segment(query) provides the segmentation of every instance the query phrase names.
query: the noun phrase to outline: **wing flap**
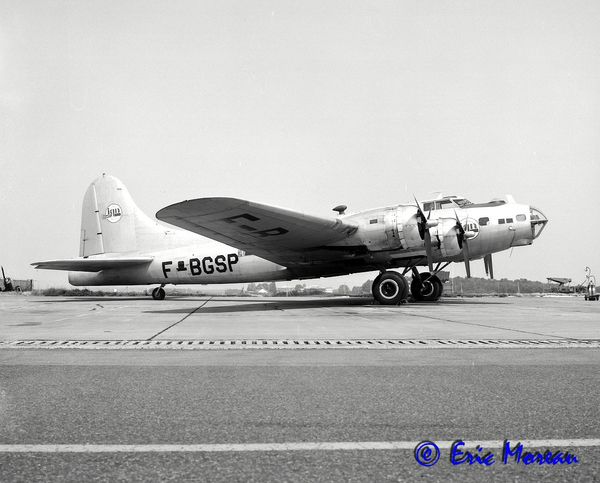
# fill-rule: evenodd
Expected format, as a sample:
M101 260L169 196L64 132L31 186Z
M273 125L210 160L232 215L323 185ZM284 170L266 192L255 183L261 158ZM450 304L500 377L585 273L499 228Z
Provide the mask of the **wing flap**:
M177 203L161 209L156 215L157 219L262 257L284 265L303 259L306 251L345 239L357 230L357 226L338 219L318 217L286 209L233 198L201 198Z
M31 264L37 269L62 270L90 272L96 272L108 269L123 268L152 263L153 258L149 257L130 257L128 258L80 258L72 259L52 260L39 262L35 262Z

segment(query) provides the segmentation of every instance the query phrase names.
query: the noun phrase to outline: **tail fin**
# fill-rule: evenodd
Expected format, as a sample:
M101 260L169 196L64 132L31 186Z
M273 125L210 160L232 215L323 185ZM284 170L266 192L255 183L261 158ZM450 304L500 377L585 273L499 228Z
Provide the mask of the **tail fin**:
M135 204L127 189L120 180L105 173L90 184L83 198L80 247L80 257L106 253L129 253L165 249L180 245L179 241L182 237L174 230L163 227L143 213ZM184 238L190 238L184 234Z

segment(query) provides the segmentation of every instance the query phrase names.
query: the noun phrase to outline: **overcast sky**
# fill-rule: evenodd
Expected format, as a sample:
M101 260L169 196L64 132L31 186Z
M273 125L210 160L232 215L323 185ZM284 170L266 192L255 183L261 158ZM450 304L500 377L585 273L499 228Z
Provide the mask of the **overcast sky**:
M587 264L600 276L599 224L600 150L600 1L281 1L5 1L0 2L0 262L14 278L33 278L43 284L66 285L65 273L35 270L29 264L34 261L78 256L82 196L90 182L105 171L123 180L140 208L150 215L172 202L204 196L235 196L319 215L331 215L331 208L343 202L353 211L429 197L436 191L465 196L477 202L511 193L518 201L534 205L547 215L551 222L534 245L495 256L496 277L544 280L549 276L570 277L580 283ZM474 262L473 275L483 276L483 262ZM452 275L464 275L463 266L453 265ZM351 281L369 278L364 273Z

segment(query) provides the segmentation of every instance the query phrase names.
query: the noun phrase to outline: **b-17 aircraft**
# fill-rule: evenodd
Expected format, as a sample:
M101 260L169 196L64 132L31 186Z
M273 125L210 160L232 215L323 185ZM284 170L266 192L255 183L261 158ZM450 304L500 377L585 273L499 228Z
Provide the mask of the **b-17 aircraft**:
M124 185L115 177L103 174L88 187L83 202L79 258L33 262L36 268L70 271L69 282L74 286L137 285L156 284L151 296L159 301L165 298L164 286L168 284L211 284L279 281L334 276L370 271L381 271L372 284L373 297L382 304L390 305L405 302L410 294L415 301L437 301L442 294L443 286L437 274L452 262L463 262L470 277L470 261L483 258L487 273L493 278L492 254L514 247L529 245L541 234L548 220L538 209L514 201L510 196L484 203L473 203L460 196L447 196L421 202L417 201L348 214L344 205L334 207L338 215L331 218L309 215L286 209L234 198L201 198L175 203L158 211L155 218L178 228L167 227L148 217L136 205ZM405 277L410 271L413 277L410 285Z

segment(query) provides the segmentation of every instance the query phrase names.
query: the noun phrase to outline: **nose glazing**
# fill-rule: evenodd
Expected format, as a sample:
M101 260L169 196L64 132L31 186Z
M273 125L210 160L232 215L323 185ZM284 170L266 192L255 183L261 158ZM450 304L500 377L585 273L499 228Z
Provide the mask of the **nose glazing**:
M539 210L533 207L530 207L530 218L532 234L532 239L535 239L540 236L541 233L545 227L548 222L548 218Z

